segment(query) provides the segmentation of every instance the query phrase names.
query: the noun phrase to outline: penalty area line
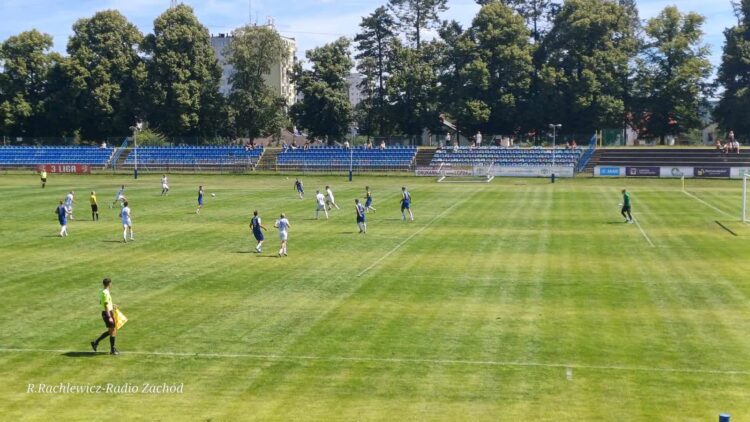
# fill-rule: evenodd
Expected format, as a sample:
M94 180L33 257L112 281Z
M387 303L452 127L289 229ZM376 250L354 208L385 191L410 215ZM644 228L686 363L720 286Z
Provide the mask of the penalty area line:
M469 199L473 195L469 195L461 201L455 203L451 206L436 216L431 219L427 224L417 231L412 234L389 251L369 266L356 275L360 277L366 273L394 253L410 240L428 228L436 221L441 218L447 213L457 206L462 204Z
M750 376L750 370L654 367L617 365L594 365L563 363L550 363L526 361L503 361L481 360L406 358L393 357L389 358L365 357L285 355L229 353L211 353L124 351L120 356L134 355L139 356L188 357L212 359L250 359L280 361L306 361L339 362L381 363L400 364L462 365L475 366L555 368L563 368L570 372L571 379L574 369L583 370L621 371L638 372L665 373L710 374L725 375L739 375ZM0 353L44 353L67 354L97 354L91 351L79 351L55 349L0 348ZM107 354L100 352L101 356Z
M725 211L720 209L689 192L688 191L683 189L682 192L692 198L720 213L731 218L736 218L736 216L730 214Z
M633 220L643 236L647 241L651 247L655 247L654 243L653 243L640 224L635 216L634 215Z

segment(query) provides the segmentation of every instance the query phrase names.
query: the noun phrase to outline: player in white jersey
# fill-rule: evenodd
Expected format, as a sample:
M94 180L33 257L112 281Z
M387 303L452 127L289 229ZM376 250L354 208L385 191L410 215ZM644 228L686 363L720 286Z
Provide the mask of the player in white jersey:
M67 216L70 220L74 220L73 213L74 195L74 191L71 191L66 195L64 203Z
M332 210L331 205L335 207L336 209L340 209L340 208L335 202L333 193L329 186L326 186L326 199L328 206L328 210Z
M118 202L118 201L122 201L121 202L126 200L124 193L125 187L123 184L115 196L115 197L114 201L110 204L110 208L113 208L114 204Z
M126 243L127 241L127 236L129 230L130 232L130 240L133 241L134 239L131 217L131 211L126 200L123 203L123 207L120 213L121 218L123 227L123 242Z
M325 215L326 219L328 219L329 218L326 207L325 202L325 198L323 194L318 190L316 192L316 205L315 218L318 219L319 217L319 211L323 211Z
M288 233L288 229L291 227L289 222L284 213L282 213L279 218L274 225L275 228L278 228L279 232L279 236L281 241L281 247L279 251L279 256L287 256Z
M161 196L164 196L168 194L169 188L168 183L168 179L166 174L164 174L161 179L162 189Z

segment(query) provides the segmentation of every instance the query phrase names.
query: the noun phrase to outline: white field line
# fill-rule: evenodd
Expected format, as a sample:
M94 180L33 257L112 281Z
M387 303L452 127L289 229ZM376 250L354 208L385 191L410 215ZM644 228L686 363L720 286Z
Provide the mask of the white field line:
M638 221L634 216L633 219L633 220L643 236L647 241L651 247L655 247L654 243L651 240L642 227Z
M224 353L205 353L142 351L123 351L121 355L177 357L188 357L212 359L246 359L292 361L352 362L368 362L398 364L466 365L473 366L559 368L570 369L571 377L573 369L666 373L714 374L722 375L741 375L750 376L750 370L657 367L614 365L595 365L560 363L549 363L525 361L462 360L456 359L392 358L362 357L287 355ZM95 353L91 351L76 351L57 349L0 348L0 353L52 353L56 354L75 353ZM107 354L101 351L102 355Z
M736 218L736 216L730 214L720 209L705 201L691 193L686 190L682 190L684 191L682 192L691 197L705 205L722 214L731 218Z
M471 197L470 195L460 201L455 203L451 206L436 216L431 219L427 224L417 231L412 234L389 251L369 266L356 275L360 277L366 273L395 252L399 249L410 240L428 228L436 221L457 206L463 203Z

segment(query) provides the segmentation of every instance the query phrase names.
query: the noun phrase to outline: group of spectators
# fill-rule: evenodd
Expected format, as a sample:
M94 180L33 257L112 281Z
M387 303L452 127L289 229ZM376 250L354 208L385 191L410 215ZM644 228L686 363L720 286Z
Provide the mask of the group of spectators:
M716 149L720 152L727 154L732 153L740 154L740 143L736 139L733 131L730 130L728 134L726 143L722 144L721 140L717 139L715 142Z
M373 150L374 146L371 140L368 139L365 143L362 144L361 148L368 150ZM386 144L385 140L381 140L381 141L378 147L379 150L383 150L386 149ZM349 142L345 141L342 145L342 148L347 150L352 148Z
M307 151L311 148L311 143L310 141L306 141L302 146L298 146L296 140L295 140L290 144L285 143L287 142L283 142L281 146L283 152L300 149Z

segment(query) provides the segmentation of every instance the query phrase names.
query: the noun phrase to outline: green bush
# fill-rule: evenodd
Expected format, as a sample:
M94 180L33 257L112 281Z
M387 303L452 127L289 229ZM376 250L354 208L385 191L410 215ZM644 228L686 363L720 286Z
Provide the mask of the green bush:
M137 133L137 144L140 146L166 146L170 144L166 136L152 129L147 128Z

